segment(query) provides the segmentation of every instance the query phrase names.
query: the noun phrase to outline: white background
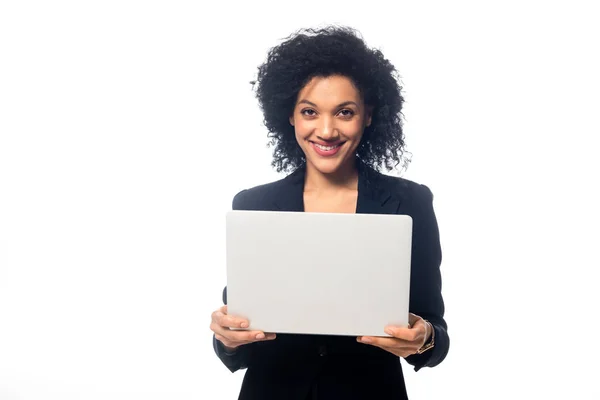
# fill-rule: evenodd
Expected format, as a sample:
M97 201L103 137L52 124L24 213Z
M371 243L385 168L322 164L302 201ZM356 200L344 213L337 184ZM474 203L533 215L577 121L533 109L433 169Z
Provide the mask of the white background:
M220 305L225 278L224 251L224 215L237 191L281 177L272 170L263 121L249 84L268 49L296 29L326 23L349 24L360 30L370 46L380 47L401 73L406 97L406 137L414 160L404 175L433 189L444 251L443 280L452 350L440 366L415 373L404 363L411 399L600 398L598 378L598 240L597 149L599 97L598 16L590 2L377 2L268 2L120 1L3 1L0 6L0 400L61 399L235 399L244 373L231 374L212 353L209 314Z

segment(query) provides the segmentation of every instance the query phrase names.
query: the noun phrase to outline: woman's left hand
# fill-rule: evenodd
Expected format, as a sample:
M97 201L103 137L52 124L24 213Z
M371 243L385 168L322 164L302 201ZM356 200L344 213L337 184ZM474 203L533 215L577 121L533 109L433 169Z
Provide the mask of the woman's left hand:
M432 333L432 326L420 317L414 314L410 313L409 318L409 327L387 326L384 331L393 337L376 337L368 336L358 337L357 341L379 347L397 356L405 358L416 353L426 342L430 337Z

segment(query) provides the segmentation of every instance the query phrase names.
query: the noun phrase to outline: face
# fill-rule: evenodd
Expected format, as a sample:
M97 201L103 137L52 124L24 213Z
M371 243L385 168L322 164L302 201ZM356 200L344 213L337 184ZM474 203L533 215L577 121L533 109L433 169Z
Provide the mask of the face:
M364 103L362 97L349 78L341 76L331 76L329 77L314 77L300 92L293 113L290 118L290 123L294 126L296 138L306 157L307 167L314 168L324 174L331 174L353 165L356 151L362 137L364 129L371 124L371 114Z

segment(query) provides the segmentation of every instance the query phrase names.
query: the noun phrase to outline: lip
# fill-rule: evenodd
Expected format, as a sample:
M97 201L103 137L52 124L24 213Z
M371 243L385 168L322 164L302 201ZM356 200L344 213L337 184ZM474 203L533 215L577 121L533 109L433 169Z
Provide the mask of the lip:
M322 146L334 146L339 145L345 143L345 141L341 140L339 140L335 142L323 142L323 143L316 141L308 140L312 143L318 144Z
M341 141L340 141L333 143L321 143L310 141L311 146L315 151L318 155L325 157L329 157L333 156L339 152L345 142ZM317 144L323 146L338 146L330 150L324 150L318 147Z

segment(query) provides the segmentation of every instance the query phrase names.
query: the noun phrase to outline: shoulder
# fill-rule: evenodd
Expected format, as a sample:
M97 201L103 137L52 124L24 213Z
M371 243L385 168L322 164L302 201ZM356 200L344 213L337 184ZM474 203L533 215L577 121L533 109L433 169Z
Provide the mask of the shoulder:
M425 185L405 178L388 175L376 171L374 176L377 186L390 192L391 195L400 199L405 202L417 204L430 203L433 201L433 194L429 187Z
M232 208L235 210L260 210L264 209L265 205L273 201L277 194L284 190L286 186L294 176L294 173L281 179L242 190L235 195L232 202Z
M400 202L398 213L410 215L413 220L413 243L417 246L415 249L421 248L424 242L432 255L439 251L439 232L436 215L433 202L434 198L433 194L429 187L423 184L403 178L380 174L379 181L380 187L385 187L391 196L397 198ZM433 247L429 247L433 243Z

